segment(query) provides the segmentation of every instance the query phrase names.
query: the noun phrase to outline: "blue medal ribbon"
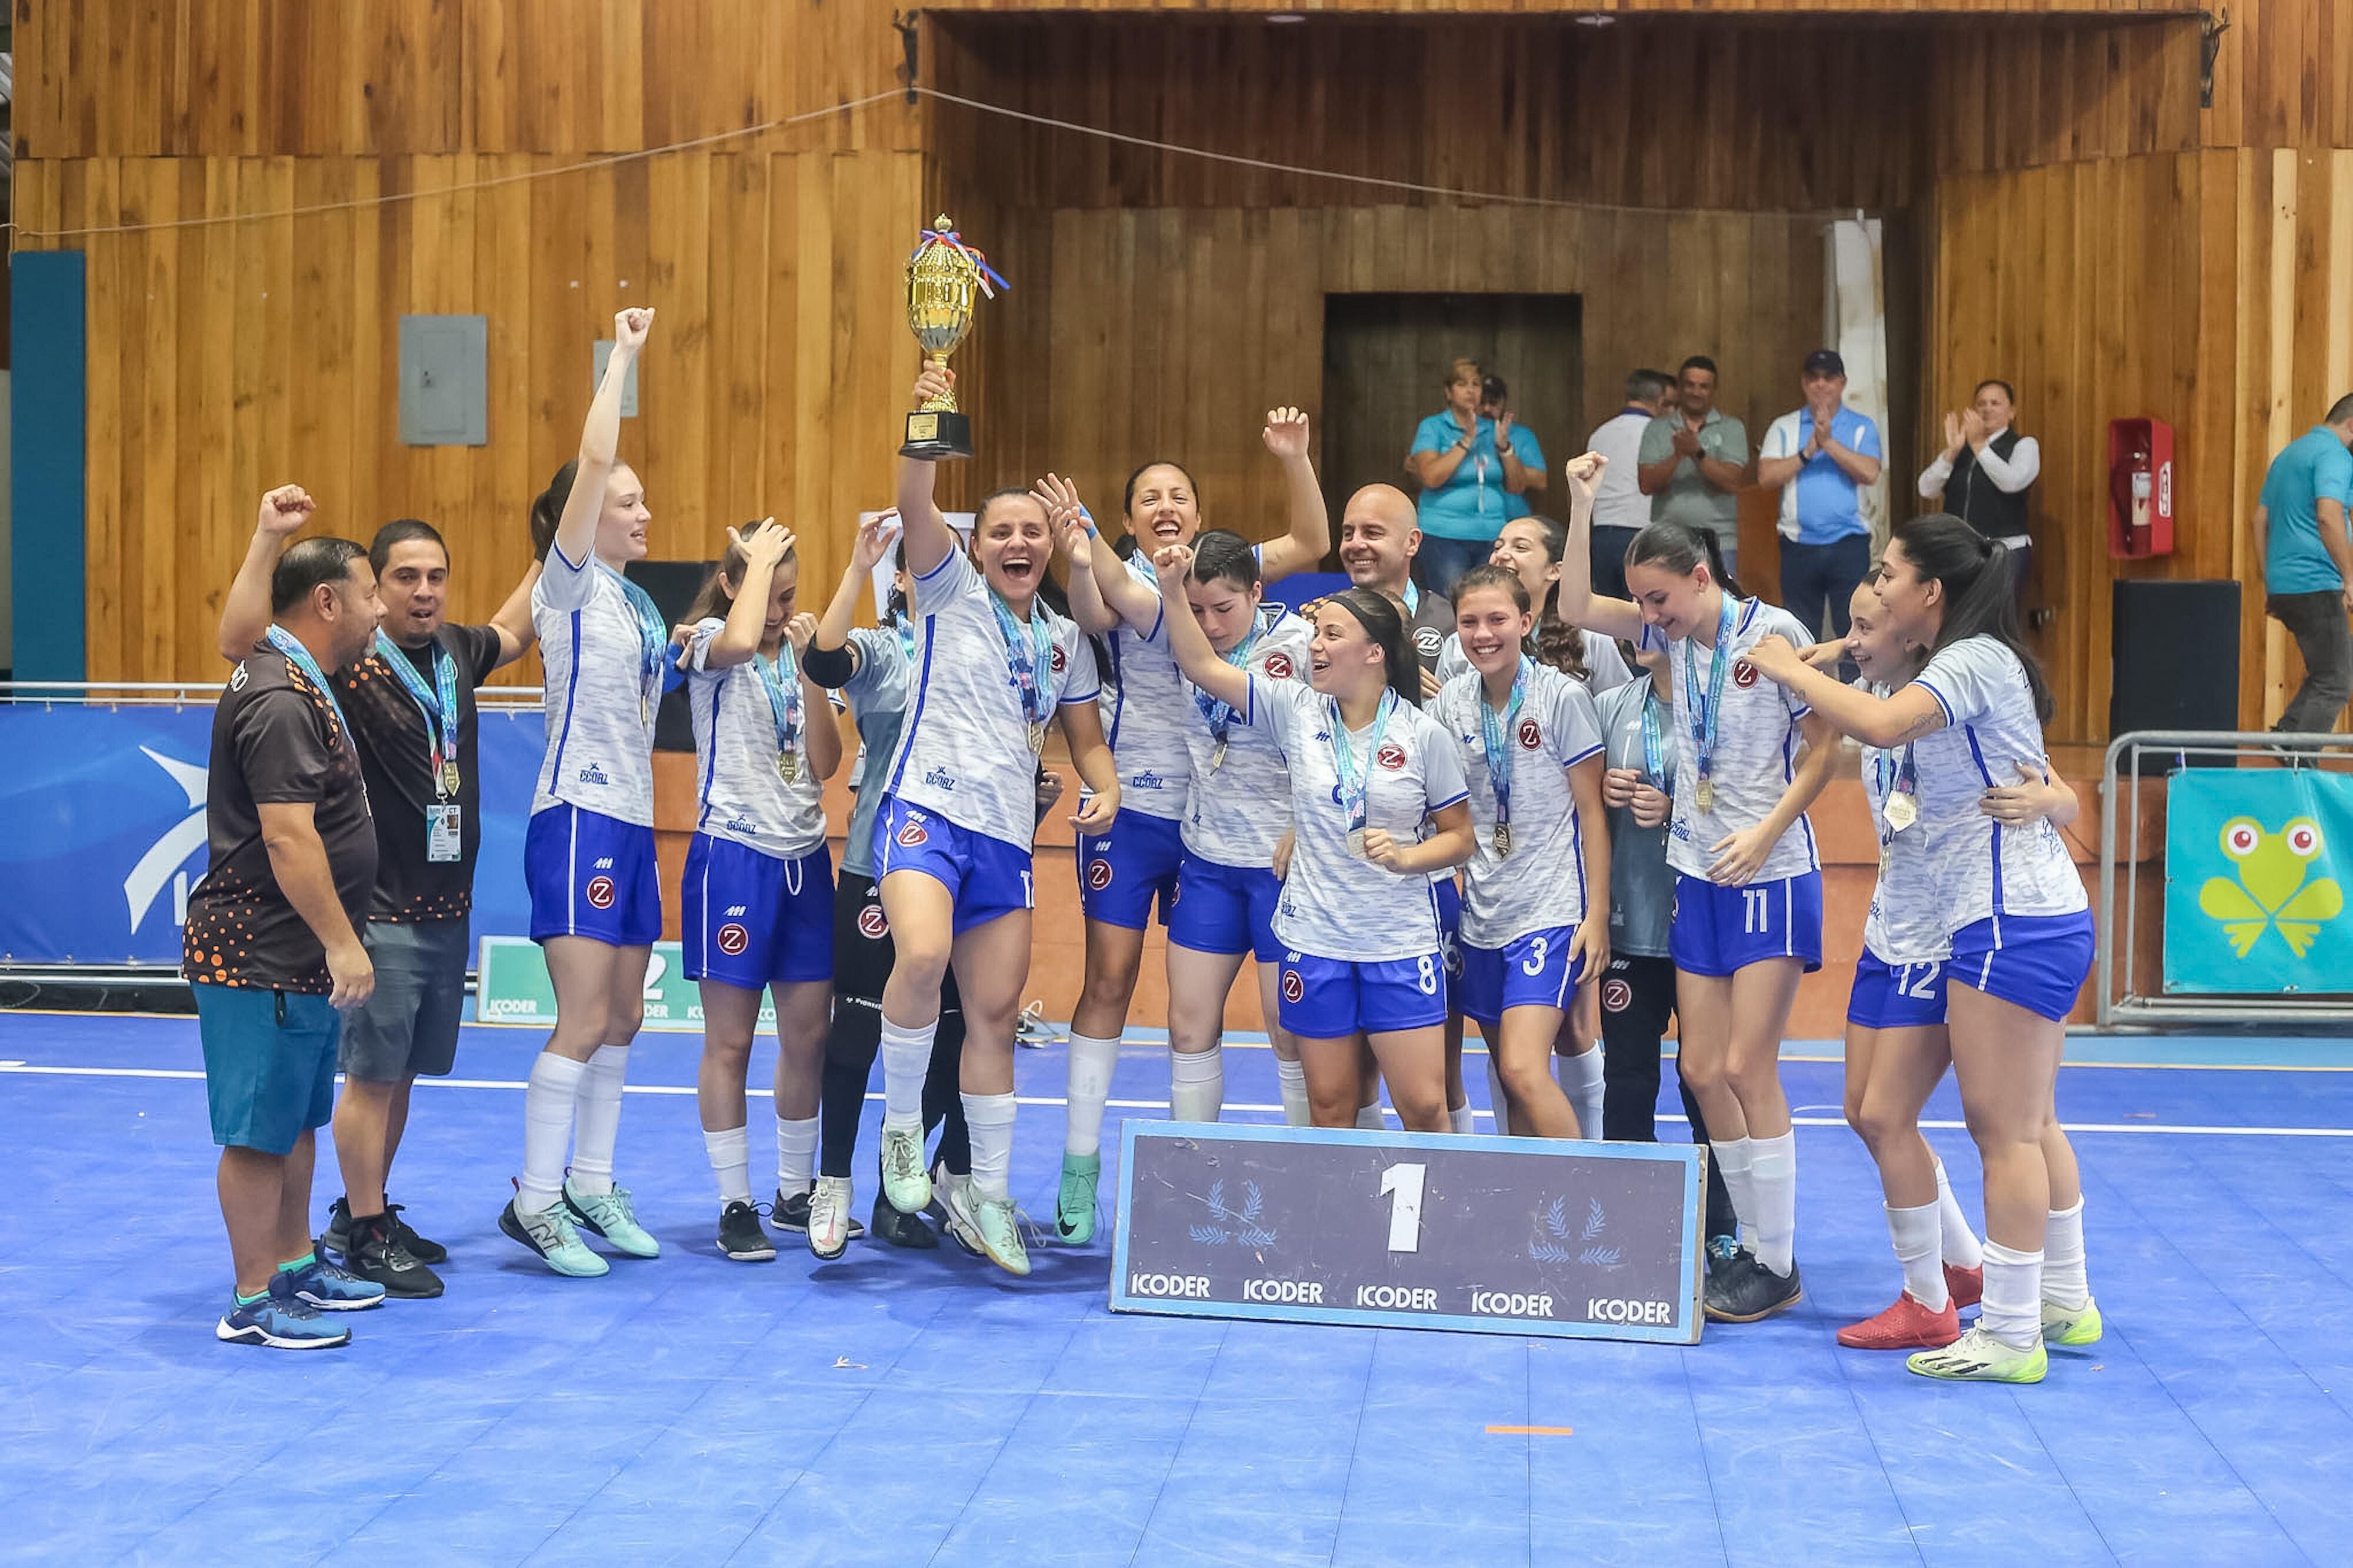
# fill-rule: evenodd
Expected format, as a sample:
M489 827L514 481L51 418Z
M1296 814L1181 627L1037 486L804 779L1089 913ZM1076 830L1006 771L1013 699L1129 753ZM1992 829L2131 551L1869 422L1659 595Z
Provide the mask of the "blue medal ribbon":
M1040 671L1050 669L1051 633L1042 608L1033 603L1032 614L1026 629L993 588L988 596L1006 647L1010 680L1029 725L1041 727L1051 714L1050 698Z
M596 567L612 577L635 614L640 636L641 652L640 669L642 684L649 688L649 700L659 695L664 685L669 630L649 593L598 557Z
M1661 705L1654 687L1645 679L1644 697L1640 718L1646 775L1657 789L1672 795L1672 758L1664 746L1661 719Z
M1409 579L1405 585L1402 599L1408 620L1418 615L1420 595L1418 585Z
M428 644L429 660L434 675L433 686L427 687L405 652L380 629L376 635L376 650L423 712L428 733L428 753L432 759L436 795L447 794L447 770L455 766L459 753L458 735L459 714L454 659L437 639Z
M1347 819L1347 830L1351 835L1363 831L1366 821L1366 798L1371 774L1387 726L1398 700L1395 689L1384 689L1370 731L1366 753L1366 767L1361 776L1356 773L1352 748L1337 701L1327 698L1331 741L1336 779L1335 796Z
M1499 834L1499 852L1508 847L1513 763L1516 739L1516 720L1522 710L1534 661L1525 654L1521 655L1504 710L1499 714L1487 700L1482 680L1478 707L1482 742L1489 779L1495 803L1495 820Z
M1192 688L1195 704L1220 747L1228 742L1231 722L1240 716L1238 710L1197 687ZM1262 627L1255 614L1244 638L1235 648L1221 656L1229 666L1248 669L1252 651Z
M788 644L780 643L776 660L755 651L752 660L767 695L776 730L779 755L789 757L797 753L803 727L803 701L799 689L798 675Z
M893 623L899 641L910 667L915 663L916 658L917 639L913 623L905 617L896 617Z
M350 746L350 727L332 688L325 675L310 652L295 636L281 626L271 624L266 633L266 640L295 668L327 702L337 724L346 737L345 744Z
M1708 785L1713 773L1713 754L1716 745L1726 677L1734 659L1729 650L1736 617L1736 601L1727 593L1722 597L1717 637L1714 645L1706 695L1702 699L1695 670L1696 654L1687 647L1684 662L1685 706L1691 710L1687 717L1697 752L1696 775L1701 785Z

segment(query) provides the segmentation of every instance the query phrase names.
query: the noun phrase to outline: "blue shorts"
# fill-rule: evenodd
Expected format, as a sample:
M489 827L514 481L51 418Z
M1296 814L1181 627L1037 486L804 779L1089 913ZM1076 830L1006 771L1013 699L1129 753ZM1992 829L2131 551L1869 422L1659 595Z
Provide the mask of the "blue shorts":
M1572 972L1575 930L1563 927L1544 930L1514 939L1500 949L1485 949L1466 943L1461 945L1461 976L1457 996L1460 1012L1491 1030L1499 1026L1504 1013L1517 1006L1541 1006L1566 1010L1584 978L1580 965Z
M1145 930L1156 899L1163 925L1170 925L1184 856L1179 822L1125 809L1117 814L1108 835L1079 837L1075 862L1084 918L1135 931Z
M1294 1037L1331 1040L1443 1024L1447 1010L1447 987L1440 955L1382 962L1356 962L1322 958L1287 951L1282 954L1279 988L1279 1022Z
M1819 870L1787 879L1730 888L1679 873L1670 939L1671 955L1678 970L1701 976L1725 977L1750 964L1772 959L1799 957L1808 973L1821 968L1822 886Z
M1450 981L1459 981L1463 972L1463 962L1459 936L1461 909L1461 896L1458 879L1451 873L1432 883L1440 938L1440 950Z
M2095 945L2095 924L2089 910L2059 916L2002 916L1974 922L1954 935L1950 979L2054 1021L2063 1021L2069 1016L2092 965Z
M959 934L1005 915L1034 908L1033 862L1029 851L965 828L931 811L886 796L876 815L872 849L878 885L897 871L919 871L946 887L954 901L953 934Z
M191 985L197 1009L213 1142L282 1156L290 1152L302 1131L327 1124L332 1120L342 1019L328 997L198 982Z
M689 846L682 885L681 937L684 978L692 981L709 980L755 992L772 984L828 981L832 978L833 885L829 850L822 844L801 858L788 861L731 841L697 832Z
M585 937L619 947L652 945L660 936L659 879L653 830L561 803L532 815L526 832L523 863L532 902L530 936L535 942L563 936Z
M1281 963L1286 950L1271 932L1271 920L1282 886L1271 869L1229 867L1187 854L1180 868L1176 896L1167 919L1170 943L1198 952L1222 954L1251 953L1262 963Z
M1936 1026L1947 1023L1945 988L1947 964L1939 960L1891 966L1866 947L1858 962L1847 1016L1848 1024L1873 1029Z

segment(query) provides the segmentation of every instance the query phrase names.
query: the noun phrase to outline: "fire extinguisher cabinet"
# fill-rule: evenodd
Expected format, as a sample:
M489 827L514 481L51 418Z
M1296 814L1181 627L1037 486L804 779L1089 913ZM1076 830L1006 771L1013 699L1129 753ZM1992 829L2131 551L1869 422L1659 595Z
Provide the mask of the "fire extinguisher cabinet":
M2109 427L2108 458L2109 488L2108 531L2110 554L2116 558L2132 559L2170 554L2174 547L2175 479L2173 430L2164 421L2145 417L2112 419Z

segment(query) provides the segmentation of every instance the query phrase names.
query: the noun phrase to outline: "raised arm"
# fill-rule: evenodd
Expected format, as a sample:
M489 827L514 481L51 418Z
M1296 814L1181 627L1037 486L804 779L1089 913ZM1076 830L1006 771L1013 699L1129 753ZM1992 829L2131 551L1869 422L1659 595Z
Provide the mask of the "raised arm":
M877 565L884 559L898 533L897 513L887 510L861 523L854 541L850 560L833 596L817 623L808 651L820 658L845 654L855 622L859 599ZM855 671L853 660L830 685L843 685Z
M536 631L531 610L533 592L543 570L543 563L533 560L489 623L499 637L500 650L492 668L502 668L519 658L536 642Z
M270 583L275 566L290 541L311 518L316 505L299 484L275 488L262 498L257 527L245 557L226 596L217 632L219 652L231 662L241 661L263 636L272 617Z
M1557 613L1569 624L1630 641L1639 639L1643 627L1640 611L1632 603L1591 593L1591 524L1594 489L1608 461L1599 454L1588 452L1564 465L1564 479L1570 503L1567 531L1556 595Z
M843 744L828 691L824 685L810 675L805 658L818 628L818 617L804 612L793 617L786 626L785 638L799 672L805 717L803 743L809 769L819 783L832 778L843 760Z
M655 312L651 308L628 308L615 317L615 347L607 361L605 374L584 422L573 485L554 536L554 546L567 561L586 564L594 547L596 523L604 504L607 479L617 462L621 407L628 371L646 342Z
M1812 668L1786 639L1770 635L1748 650L1744 658L1760 672L1801 698L1831 728L1877 748L1891 749L1945 727L1944 710L1934 695L1916 683L1905 685L1885 698L1876 697Z
M958 547L955 536L934 501L936 464L932 460L902 457L897 485L897 510L902 520L903 556L910 574L920 579L929 574ZM928 400L953 391L955 379L954 371L927 362L913 386L913 398L916 409Z
M1259 552L1261 581L1271 583L1296 573L1317 569L1332 545L1327 507L1309 455L1310 422L1304 411L1287 406L1270 411L1262 435L1268 449L1283 467L1290 525L1285 535L1262 546Z
M757 653L763 637L775 571L797 541L794 535L769 517L745 532L730 526L727 531L731 542L744 552L746 563L743 579L723 626L703 655L702 668L713 672L746 663Z
M1218 655L1188 607L1182 613L1167 613L1164 617L1170 653L1186 677L1203 691L1237 710L1247 711L1250 699L1249 673ZM1171 545L1159 551L1153 559L1164 603L1185 607L1190 605L1184 584L1192 568L1193 555L1189 547Z
M1030 491L1047 511L1050 533L1062 546L1068 568L1066 587L1071 616L1082 630L1096 637L1108 634L1125 622L1141 636L1149 634L1157 613L1156 601L1143 610L1142 622L1135 621L1130 601L1115 591L1113 580L1127 578L1114 554L1108 563L1110 572L1099 578L1094 570L1100 533L1080 498L1075 482L1049 472Z

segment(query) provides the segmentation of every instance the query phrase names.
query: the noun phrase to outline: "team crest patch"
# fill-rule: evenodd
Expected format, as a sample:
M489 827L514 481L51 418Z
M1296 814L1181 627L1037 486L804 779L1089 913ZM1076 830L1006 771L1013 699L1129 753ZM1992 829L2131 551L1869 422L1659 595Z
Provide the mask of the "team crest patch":
M1066 657L1062 647L1057 644L1050 650L1050 668L1057 673L1064 671L1066 665Z
M1524 749L1536 750L1541 745L1541 733L1539 724L1534 719L1523 719L1518 730L1519 742Z
M747 929L739 923L731 922L719 929L713 940L720 952L728 956L740 956L748 947L749 938Z
M1395 742L1384 742L1377 752L1376 759L1379 766L1388 771L1401 771L1406 764L1407 758L1404 749Z
M600 910L611 909L616 900L616 885L611 878L600 875L591 879L586 886L585 895L590 906Z
M1293 667L1290 658L1286 653L1277 652L1269 654L1264 662L1264 668L1270 679L1290 679L1293 673Z
M869 940L879 940L888 935L889 928L886 912L877 904L861 909L858 917L857 925L860 934Z
M1303 981L1297 971L1287 969L1282 973L1281 984L1282 998L1295 1005L1301 1002L1303 996Z
M1113 868L1108 859L1097 858L1092 861L1088 869L1087 880L1090 889L1099 891L1107 889L1113 879Z
M928 841L928 832L920 821L909 820L898 831L894 837L894 842L902 847L913 848L923 845Z
M1733 672L1733 679L1736 685L1741 689L1746 689L1755 687L1761 672L1752 663L1744 658L1736 661Z
M1621 1013L1630 1005L1631 993L1630 984L1622 979L1612 978L1605 981L1601 988L1600 998L1605 1010L1614 1013Z

